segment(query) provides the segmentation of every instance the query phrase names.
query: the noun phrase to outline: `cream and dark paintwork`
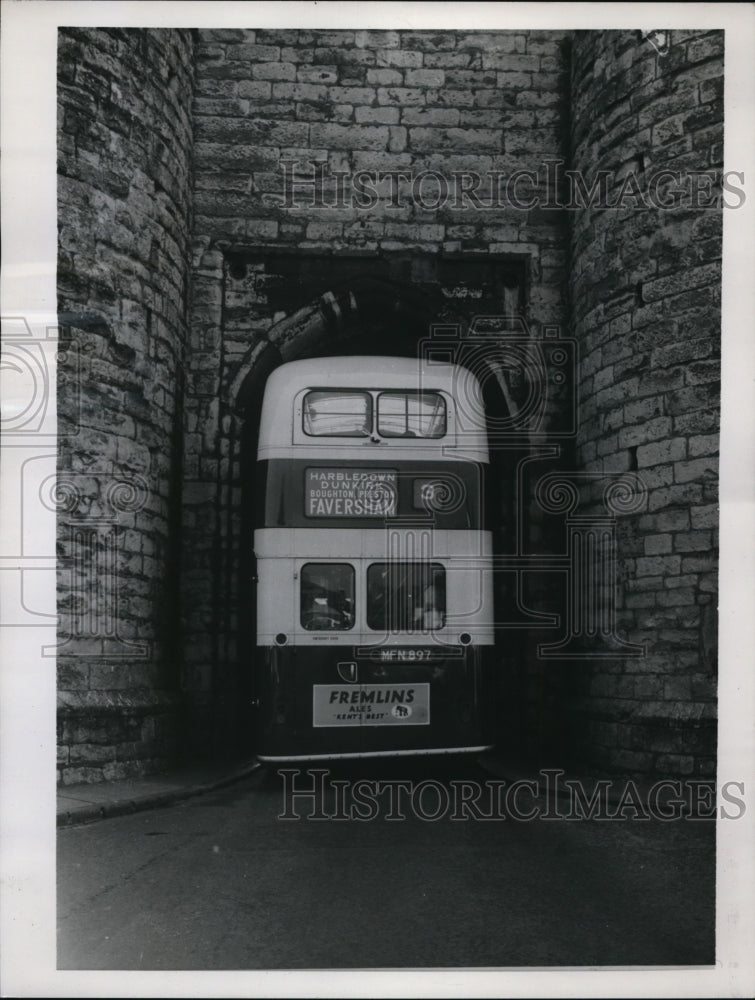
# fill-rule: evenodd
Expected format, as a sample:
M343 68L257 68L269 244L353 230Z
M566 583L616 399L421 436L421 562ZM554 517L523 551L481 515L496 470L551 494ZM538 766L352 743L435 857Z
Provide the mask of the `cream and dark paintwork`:
M422 363L409 359L366 356L325 358L291 362L276 369L267 381L263 403L258 451L258 460L294 457L291 448L296 445L296 458L358 459L368 461L384 461L400 456L402 461L429 459L436 461L466 460L487 463L489 459L482 394L478 381L470 371L455 365ZM307 391L318 389L347 389L376 390L439 391L447 402L447 431L442 439L417 439L383 438L377 442L362 438L314 438L305 434L302 425L303 400Z
M287 761L361 756L479 751L490 745L491 682L489 665L493 642L492 555L490 532L484 531L480 509L465 520L475 527L439 527L429 518L302 518L297 489L307 467L397 469L402 477L416 468L425 476L430 469L481 473L489 458L479 383L467 370L450 365L423 365L408 359L357 357L301 361L282 366L269 377L263 404L257 464L265 484L271 468L287 468L289 516L273 518L264 503L253 541L257 566L257 651L255 667L258 752L262 760ZM310 437L302 429L303 399L310 389L433 390L446 400L446 434L438 439ZM385 561L434 562L446 571L446 617L441 629L387 632L369 629L366 619L366 581L368 565ZM301 570L308 562L350 563L355 569L354 622L349 630L309 631L302 626L299 613ZM383 710L361 715L361 725L329 719L322 706L331 696L336 704L370 698L390 700L390 689L398 687L412 699L409 714L403 707L390 717ZM413 709L427 694L427 711ZM480 505L480 489L472 502Z

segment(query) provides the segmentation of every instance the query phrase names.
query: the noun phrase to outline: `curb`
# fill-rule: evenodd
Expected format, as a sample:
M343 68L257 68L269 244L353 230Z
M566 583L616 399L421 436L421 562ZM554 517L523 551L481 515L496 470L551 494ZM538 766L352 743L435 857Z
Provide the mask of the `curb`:
M198 783L175 787L174 789L157 791L134 797L115 798L108 802L100 803L90 803L82 802L79 808L57 811L57 827L71 827L95 822L105 819L169 805L231 785L244 779L261 768L261 763L255 760L222 777Z

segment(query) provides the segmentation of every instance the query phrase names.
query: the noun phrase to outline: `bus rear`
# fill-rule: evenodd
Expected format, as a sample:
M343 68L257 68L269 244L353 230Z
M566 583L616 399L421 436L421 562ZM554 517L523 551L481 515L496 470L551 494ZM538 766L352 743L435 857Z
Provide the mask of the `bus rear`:
M359 357L322 359L285 364L269 378L263 405L257 465L258 505L254 543L257 566L257 646L254 666L258 756L265 761L290 761L362 756L479 751L491 746L492 562L490 533L485 530L482 498L488 457L479 388L470 373L451 365L420 366L415 360Z

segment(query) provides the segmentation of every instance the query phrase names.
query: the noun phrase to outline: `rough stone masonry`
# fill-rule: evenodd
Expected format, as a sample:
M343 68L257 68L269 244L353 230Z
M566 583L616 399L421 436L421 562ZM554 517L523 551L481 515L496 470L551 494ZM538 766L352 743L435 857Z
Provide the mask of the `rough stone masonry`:
M721 235L727 182L722 174L723 32L426 31L63 29L59 37L59 300L61 335L69 346L60 365L59 674L60 777L64 783L146 773L189 751L217 753L243 743L247 718L241 710L249 655L243 639L245 525L242 474L249 422L243 390L283 359L354 348L356 329L312 331L298 316L320 315L319 298L340 284L358 296L378 279L411 309L415 292L437 317L451 314L468 325L479 308L522 314L532 339L554 330L578 341L576 432L553 467L576 474L585 512L597 509L588 484L600 476L635 473L645 489L643 506L616 517L616 626L627 642L645 646L645 656L544 662L536 653L543 629L519 633L501 673L501 732L538 759L623 771L708 775L715 771L717 504ZM564 544L532 509L528 542L545 551ZM397 349L386 328L366 325L372 353ZM557 429L565 404L556 397L545 419ZM532 600L552 600L532 575Z

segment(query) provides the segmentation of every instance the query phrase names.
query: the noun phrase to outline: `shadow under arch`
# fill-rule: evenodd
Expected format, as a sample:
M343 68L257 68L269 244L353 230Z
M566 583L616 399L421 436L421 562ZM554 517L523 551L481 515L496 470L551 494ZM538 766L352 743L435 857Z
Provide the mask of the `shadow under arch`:
M370 354L411 357L416 355L419 340L429 335L432 322L437 318L437 307L428 294L411 285L376 276L362 275L340 285L336 284L310 303L275 323L260 342L245 357L230 390L230 401L235 410L250 417L269 375L278 365L290 361L314 357Z

